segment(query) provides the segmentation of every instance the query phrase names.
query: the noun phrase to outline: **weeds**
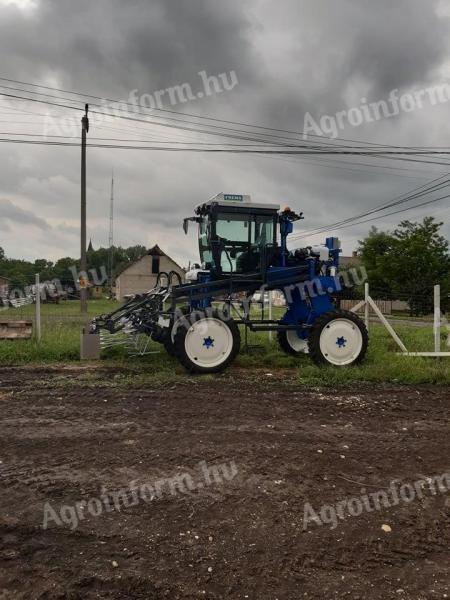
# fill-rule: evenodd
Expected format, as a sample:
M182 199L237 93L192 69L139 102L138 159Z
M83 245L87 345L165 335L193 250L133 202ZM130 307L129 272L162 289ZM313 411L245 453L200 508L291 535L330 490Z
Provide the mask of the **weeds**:
M405 357L398 354L399 349L382 325L372 324L370 330L370 340L368 353L365 362L360 366L338 368L314 366L307 355L295 357L284 354L279 348L274 334L271 342L266 333L248 333L249 348L245 347L243 334L241 350L234 365L240 368L251 370L267 369L267 371L286 370L286 375L302 384L329 386L369 382L382 382L412 384L450 384L450 360L446 358ZM102 361L96 363L98 371L75 376L62 377L60 381L53 379L58 385L119 386L142 386L160 383L176 383L180 381L196 381L192 376L188 378L176 360L168 356L162 346L152 342L148 349L157 352L143 357L130 357L122 346L102 352ZM40 345L34 340L0 340L0 366L31 364L74 363L79 361L80 321L70 321L70 313L75 307L48 305L43 307L53 319L43 324L43 335ZM395 327L409 351L428 351L433 349L433 339L431 327L414 327L405 325ZM90 303L93 314L112 308L103 303L100 307L100 303ZM442 332L442 348L445 348L446 333Z

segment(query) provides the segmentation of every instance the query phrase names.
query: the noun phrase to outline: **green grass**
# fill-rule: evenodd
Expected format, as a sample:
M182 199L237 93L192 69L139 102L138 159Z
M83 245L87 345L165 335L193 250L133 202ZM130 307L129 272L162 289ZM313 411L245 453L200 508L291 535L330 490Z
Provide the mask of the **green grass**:
M265 367L269 373L276 369L293 369L299 382L312 385L336 385L367 382L387 382L411 384L428 383L450 384L450 357L441 359L421 357L410 357L399 355L400 349L382 325L374 324L370 328L369 336L370 340L366 359L362 365L338 368L331 367L316 367L306 355L291 357L279 351L276 342L270 343L265 335L253 336L263 347L254 350L249 354L240 354L236 362L240 366L250 368ZM415 328L408 325L394 328L409 351L433 351L432 328ZM445 345L447 333L441 332L442 350L446 349Z
M76 300L61 301L59 304L51 303L41 304L41 318L43 322L48 321L65 322L73 320L75 322L81 321L83 317L80 311L80 303ZM19 308L4 307L0 308L0 320L21 320L34 319L36 307L33 303ZM121 305L111 300L103 299L98 300L89 300L88 305L88 312L91 317L104 313L108 313Z
M366 360L361 366L340 368L326 367L319 368L312 364L308 356L292 357L279 351L275 333L271 343L267 333L248 333L249 350L245 348L243 334L241 351L234 365L249 371L262 368L268 372L273 372L278 369L285 369L288 378L309 385L344 385L367 382L385 382L419 384L426 383L450 384L450 358L439 359L416 357L405 357L397 354L399 349L382 325L372 324L370 330L370 344ZM71 363L79 361L79 337L81 325L78 306L71 302L58 305L42 305L43 322L41 343L31 340L0 340L0 365ZM158 352L144 357L129 357L123 347L103 351L101 364L117 369L117 378L105 383L103 374L103 385L125 385L159 381L172 382L185 377L184 373L177 362L166 354L162 346L152 342L148 348ZM433 349L433 339L431 327L420 328L409 326L395 326L396 330L410 351L428 351ZM117 306L113 301L90 301L89 312L91 316L108 311ZM445 348L446 334L442 331L442 348ZM87 382L92 378L97 381L95 374L86 374ZM31 305L20 310L34 312Z

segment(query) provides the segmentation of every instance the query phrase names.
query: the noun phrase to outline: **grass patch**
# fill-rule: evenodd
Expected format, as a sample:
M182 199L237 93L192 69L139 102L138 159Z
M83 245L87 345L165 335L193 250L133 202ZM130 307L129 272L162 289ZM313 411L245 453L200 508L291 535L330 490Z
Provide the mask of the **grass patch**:
M44 324L47 322L61 322L63 323L72 321L80 323L84 318L80 311L80 304L79 300L62 300L59 304L51 303L41 303L41 319ZM17 308L1 306L0 311L0 320L34 320L36 308L34 304L29 304ZM88 305L88 313L89 317L93 317L102 314L111 312L120 306L120 303L106 299L99 299L97 300L89 300Z
M282 368L295 370L299 382L311 385L337 385L368 382L384 382L410 384L450 384L450 358L405 357L397 353L401 351L383 326L376 324L370 326L369 341L369 349L364 363L359 366L336 368L331 366L319 367L313 364L307 355L292 357L281 352L274 340L271 344L266 334L249 334L249 344L259 344L260 348L253 349L248 353L242 350L235 363L242 367L275 369ZM395 328L397 332L409 351L432 351L434 347L431 327L418 328L411 326L400 326ZM441 332L442 350L446 347L447 332Z
M299 383L307 385L335 386L355 383L380 382L412 384L450 384L450 360L446 358L405 357L398 355L399 349L382 325L371 324L369 350L366 360L361 366L337 368L331 367L316 367L307 356L292 357L279 350L275 332L271 342L267 333L248 333L248 348L245 347L243 331L241 351L235 363L238 367L251 370L264 368L269 372L279 369L287 369ZM75 363L79 361L79 337L81 328L80 315L74 303L66 302L59 305L42 305L43 322L41 343L31 340L0 340L0 365ZM125 348L121 347L104 351L99 366L114 368L117 372L107 379L104 372L97 375L88 373L71 378L71 384L95 385L144 385L151 382L175 383L179 380L186 380L185 373L176 360L168 356L161 345L151 342L148 349L157 352L146 356L130 357ZM405 322L405 326L395 326L396 330L410 351L433 351L433 339L431 326L421 328L410 326ZM90 301L89 310L91 316L109 311L118 305L112 301ZM32 314L35 307L29 306L19 310ZM442 348L445 349L446 332L442 332ZM60 385L69 385L67 378L63 377Z

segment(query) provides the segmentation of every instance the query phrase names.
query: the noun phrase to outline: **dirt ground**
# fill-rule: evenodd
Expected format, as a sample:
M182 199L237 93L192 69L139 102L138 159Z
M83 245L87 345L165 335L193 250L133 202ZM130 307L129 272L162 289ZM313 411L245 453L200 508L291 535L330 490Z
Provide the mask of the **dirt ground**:
M193 378L165 387L112 386L114 374L106 369L98 372L105 385L70 384L79 373L72 369L0 369L0 599L216 599L295 600L303 598L398 599L450 598L450 492L421 488L423 497L362 511L359 516L341 512L336 528L330 517L332 507L343 501L388 489L392 481L409 484L450 471L449 388L377 386L334 390L305 389L283 374L231 372L213 379ZM327 522L304 521L305 503ZM183 474L182 484L174 485L176 474Z

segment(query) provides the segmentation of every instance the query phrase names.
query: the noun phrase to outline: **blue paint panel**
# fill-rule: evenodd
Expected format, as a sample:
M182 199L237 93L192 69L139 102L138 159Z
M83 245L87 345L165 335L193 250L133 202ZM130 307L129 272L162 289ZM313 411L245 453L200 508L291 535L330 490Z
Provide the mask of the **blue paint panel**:
M305 339L309 336L309 329L302 329L301 325L312 325L319 316L327 312L334 311L335 307L332 302L330 294L336 291L336 282L335 278L326 276L316 278L311 281L305 282L286 288L285 295L288 309L282 319L282 323L293 325L299 324L299 328L297 332L300 338Z
M192 309L205 309L211 307L212 297L207 297L207 298L196 300L190 299L190 305ZM198 283L204 283L206 284L211 281L210 273L199 273L198 278ZM200 293L208 291L206 287L205 289L198 290Z

